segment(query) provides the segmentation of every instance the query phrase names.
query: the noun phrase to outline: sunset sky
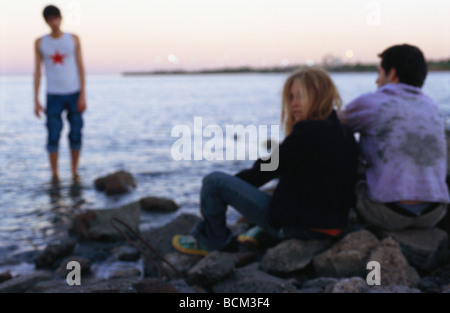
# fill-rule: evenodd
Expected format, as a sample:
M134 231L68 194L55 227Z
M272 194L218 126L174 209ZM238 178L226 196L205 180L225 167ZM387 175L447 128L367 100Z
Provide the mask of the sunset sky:
M42 17L42 9L49 4L54 4L63 11L63 30L80 35L87 72L92 74L119 73L126 71L148 71L164 69L200 69L245 66L259 67L313 63L320 63L325 56L337 57L346 62L378 62L377 54L390 45L409 42L420 47L429 60L450 59L450 0L444 0L304 0L107 0L55 0L51 1L32 0L0 1L0 74L30 74L33 70L33 43L36 38L49 31Z

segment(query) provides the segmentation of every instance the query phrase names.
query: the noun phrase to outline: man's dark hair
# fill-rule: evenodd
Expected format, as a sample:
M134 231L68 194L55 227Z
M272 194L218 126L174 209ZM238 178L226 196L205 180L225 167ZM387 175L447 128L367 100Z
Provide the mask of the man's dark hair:
M387 75L393 67L395 70L400 82L417 87L422 87L425 81L428 71L428 67L423 54L418 48L407 44L395 45L387 49L378 56L382 59L381 64Z
M49 18L54 16L57 17L61 17L61 13L59 9L55 6L51 5L47 5L49 6L46 6L43 12L44 19L47 21Z

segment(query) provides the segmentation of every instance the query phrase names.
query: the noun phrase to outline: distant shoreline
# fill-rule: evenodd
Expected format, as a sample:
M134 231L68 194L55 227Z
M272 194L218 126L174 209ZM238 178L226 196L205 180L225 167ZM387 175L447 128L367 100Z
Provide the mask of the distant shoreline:
M129 71L121 73L124 76L140 76L163 75L193 75L216 74L234 74L257 73L290 73L299 68L306 66L299 66L279 67L259 68L245 67L225 68L202 70L168 70L146 71ZM331 73L347 73L354 72L358 73L367 72L377 72L377 65L373 64L357 64L355 65L345 65L330 67L332 66L321 66ZM450 71L450 59L446 61L430 62L428 64L430 72Z

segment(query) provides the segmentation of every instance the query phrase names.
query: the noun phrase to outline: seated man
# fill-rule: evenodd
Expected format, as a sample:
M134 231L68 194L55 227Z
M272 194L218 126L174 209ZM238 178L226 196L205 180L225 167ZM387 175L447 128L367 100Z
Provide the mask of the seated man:
M360 134L359 144L362 156L367 166L364 180L359 182L356 187L357 199L356 211L370 224L389 230L397 230L409 227L424 228L434 227L445 215L449 201L449 191L446 184L447 164L447 156L444 118L437 103L421 91L427 74L427 66L424 56L418 48L408 45L397 45L387 49L379 55L381 62L378 68L377 91L362 95L347 105L340 118L354 131Z

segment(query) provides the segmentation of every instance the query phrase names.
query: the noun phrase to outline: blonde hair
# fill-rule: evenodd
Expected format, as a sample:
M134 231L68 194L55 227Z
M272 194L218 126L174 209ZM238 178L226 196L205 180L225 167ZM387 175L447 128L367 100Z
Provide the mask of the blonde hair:
M291 133L295 120L291 108L291 87L294 86L298 95L302 100L302 113L301 120L323 120L327 118L335 108L340 112L342 101L335 85L326 71L317 67L310 67L300 69L291 74L286 81L283 88L282 101L281 123L285 125L285 137Z

